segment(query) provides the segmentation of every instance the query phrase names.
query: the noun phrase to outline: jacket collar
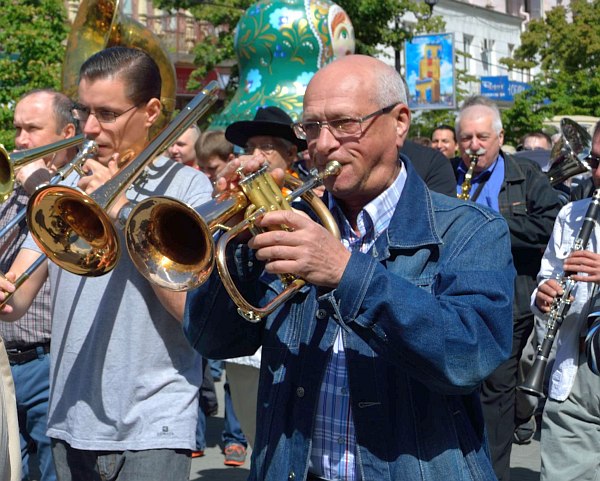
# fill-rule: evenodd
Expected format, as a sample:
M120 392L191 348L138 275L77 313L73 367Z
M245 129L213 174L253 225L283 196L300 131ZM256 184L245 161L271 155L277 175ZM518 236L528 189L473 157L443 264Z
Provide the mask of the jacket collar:
M437 244L442 244L442 240L437 233L435 226L431 194L420 177L414 169L409 159L401 153L399 158L407 172L407 179L400 198L386 233L379 238L375 245L379 252L386 250L384 257L390 256L386 248L412 249L426 245ZM387 241L385 246L381 245L382 237ZM415 209L415 206L424 206L424 209Z
M525 174L518 164L514 157L506 152L500 151L500 155L502 155L505 161L505 181L510 183L524 181L526 178Z
M400 159L407 171L407 179L401 196L387 231L388 243L391 248L413 248L433 244L442 244L442 241L436 230L431 195L424 182L414 169L410 160L405 156L401 154ZM423 209L414 208L421 205Z

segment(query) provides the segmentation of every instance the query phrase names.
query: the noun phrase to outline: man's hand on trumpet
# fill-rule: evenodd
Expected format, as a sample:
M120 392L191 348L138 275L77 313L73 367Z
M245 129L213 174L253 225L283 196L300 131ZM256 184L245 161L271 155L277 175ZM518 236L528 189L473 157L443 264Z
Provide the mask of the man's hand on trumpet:
M242 155L229 161L224 168L220 171L217 179L214 183L214 191L213 196L216 196L226 191L234 191L239 190L238 184L241 179L240 170L244 175L248 175L260 169L267 160L263 154L255 155ZM283 185L284 173L282 169L276 168L270 172L279 186Z
M254 237L247 243L249 247L256 250L256 257L266 263L265 267L266 271L275 274L293 274L312 284L332 288L336 288L341 279L350 258L350 254L339 240L334 237L329 231L302 213L288 210L280 210L266 213L262 218L257 220L256 225L265 229L277 229L282 224L287 226L291 230L269 230Z

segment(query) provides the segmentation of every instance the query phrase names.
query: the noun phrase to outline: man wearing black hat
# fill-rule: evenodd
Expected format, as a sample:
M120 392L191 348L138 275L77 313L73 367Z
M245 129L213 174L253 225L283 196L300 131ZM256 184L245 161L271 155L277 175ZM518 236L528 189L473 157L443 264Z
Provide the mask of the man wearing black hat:
M269 170L280 168L289 173L293 173L292 165L298 159L298 153L307 148L306 141L296 138L292 126L293 121L290 116L280 108L273 106L258 109L253 120L233 122L225 131L225 136L228 141L243 148L245 153L251 155L262 154L269 165Z
M268 106L258 109L253 120L235 122L229 125L225 131L225 138L230 142L243 148L245 154L262 157L269 165L269 171L278 168L291 175L298 176L293 167L294 162L298 159L298 153L307 149L306 141L297 138L292 127L293 122L290 116L280 108L273 106ZM252 446L254 440L256 425L255 414L261 356L260 348L254 355L228 360L226 369L234 410L246 437Z

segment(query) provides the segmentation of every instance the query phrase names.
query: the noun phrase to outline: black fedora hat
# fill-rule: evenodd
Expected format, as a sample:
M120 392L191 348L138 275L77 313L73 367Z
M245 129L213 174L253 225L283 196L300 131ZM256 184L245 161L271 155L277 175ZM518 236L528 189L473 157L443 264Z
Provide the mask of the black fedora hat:
M238 146L245 147L249 138L256 136L270 136L285 139L298 147L298 151L304 151L307 147L305 140L298 139L295 135L292 126L293 121L289 115L280 108L273 106L269 106L258 109L253 120L247 121L240 121L230 124L225 131L225 136L227 140Z

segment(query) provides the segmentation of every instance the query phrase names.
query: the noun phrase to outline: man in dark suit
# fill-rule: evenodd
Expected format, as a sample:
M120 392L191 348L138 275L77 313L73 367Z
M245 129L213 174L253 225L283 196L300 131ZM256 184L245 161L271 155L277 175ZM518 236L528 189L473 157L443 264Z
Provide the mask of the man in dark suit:
M401 149L401 153L407 156L411 161L419 176L423 179L430 190L448 195L452 197L456 197L456 181L450 161L442 154L437 150L421 145L407 139Z

